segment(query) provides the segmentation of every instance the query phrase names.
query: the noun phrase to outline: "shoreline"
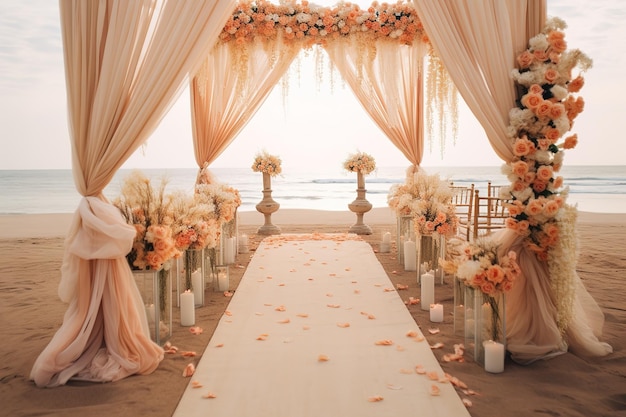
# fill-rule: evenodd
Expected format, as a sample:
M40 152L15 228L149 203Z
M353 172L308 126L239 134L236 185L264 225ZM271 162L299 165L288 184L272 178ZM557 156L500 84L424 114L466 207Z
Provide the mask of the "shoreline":
M0 239L46 238L59 237L64 237L69 228L74 213L56 213L52 214L0 214ZM348 228L355 223L355 214L347 210L343 211L338 211L307 209L282 209L272 215L272 223L277 226L306 225L335 226L344 225ZM605 224L626 223L626 213L602 213L578 211L578 223ZM396 220L394 212L389 208L374 208L364 216L364 224L395 226ZM238 211L239 225L244 226L262 226L265 219L261 213L254 211Z

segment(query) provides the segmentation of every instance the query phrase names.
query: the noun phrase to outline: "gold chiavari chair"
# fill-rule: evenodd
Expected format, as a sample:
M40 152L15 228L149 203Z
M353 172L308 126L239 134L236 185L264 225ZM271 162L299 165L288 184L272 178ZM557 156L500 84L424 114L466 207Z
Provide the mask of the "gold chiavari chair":
M458 219L458 226L457 235L462 237L469 241L471 229L471 224L473 219L472 214L474 206L473 200L474 196L474 184L467 186L454 186L451 182L450 189L452 190L453 194L452 202L455 206Z
M471 236L474 240L478 238L489 234L496 230L501 229L506 227L505 222L509 216L506 206L507 200L501 198L496 196L480 196L479 190L475 190L474 198L473 219L471 227L472 231Z

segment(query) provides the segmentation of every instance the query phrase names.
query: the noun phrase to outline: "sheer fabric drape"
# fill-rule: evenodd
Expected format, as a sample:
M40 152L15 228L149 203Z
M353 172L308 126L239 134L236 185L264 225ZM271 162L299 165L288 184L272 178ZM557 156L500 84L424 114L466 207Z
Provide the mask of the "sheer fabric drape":
M510 73L515 66L515 57L526 48L528 39L540 32L546 21L546 0L513 0L504 2L497 0L478 2L470 0L413 0L433 46L465 101L483 127L494 150L506 162L513 161L512 142L507 134L509 110L516 105L516 93ZM569 349L581 355L605 355L613 350L610 346L598 340L604 320L601 310L585 289L576 273L572 271L576 287L573 317L564 336L558 327L555 300L550 284L549 264L538 261L534 254L525 248L522 238L512 231L504 230L495 237L502 243L501 251L515 250L523 273L507 296L507 348L512 354L513 359L521 363L528 363L563 353Z
M283 44L281 39L257 41L245 46L245 60L241 60L240 47L229 43L219 43L212 51L190 83L193 134L195 158L200 168L213 162L227 147L255 114L300 51L299 47L292 44Z
M76 187L83 197L75 214L67 237L59 295L69 305L61 327L37 359L30 374L37 386L56 386L64 384L71 378L100 382L117 380L133 374L151 373L163 359L163 349L150 341L144 309L125 256L130 250L136 230L126 224L118 210L107 201L102 192L120 166L147 138L157 125L183 84L188 73L196 69L218 35L232 10L232 1L192 2L141 0L108 0L96 2L77 0L60 0L61 26L65 60L70 139L72 145L73 171Z
M381 41L376 43L376 53L373 59L357 45L346 40L331 42L325 47L333 64L351 88L358 100L374 121L392 142L414 166L419 166L422 160L424 148L423 86L424 58L428 51L427 45L417 41L411 46L401 45L396 42L387 42Z

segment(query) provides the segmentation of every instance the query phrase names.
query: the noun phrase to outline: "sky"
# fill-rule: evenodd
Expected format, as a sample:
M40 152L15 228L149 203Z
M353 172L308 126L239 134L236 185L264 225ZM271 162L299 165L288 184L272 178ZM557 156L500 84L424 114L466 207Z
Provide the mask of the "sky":
M58 2L50 0L3 0L0 4L0 169L72 169L67 120L63 56L59 17ZM258 151L266 151L282 158L284 169L327 169L337 171L349 154L360 151L372 154L379 166L408 166L409 162L391 143L370 118L347 86L337 79L332 84L327 70L323 83L316 83L311 58L302 57L291 69L288 95L284 98L280 85L276 87L256 114L225 152L213 163L212 167L249 167ZM576 119L573 131L579 135L579 145L565 155L565 165L625 165L626 143L618 123L624 116L626 53L626 4L621 0L548 0L548 15L562 18L569 25L565 32L569 48L579 48L594 60L593 68L586 73L582 95L585 100L585 111ZM188 90L185 89L144 146L124 164L123 168L196 168L193 152ZM432 147L426 147L422 166L499 166L501 162L490 146L480 125L462 103L459 118L459 133L455 143L449 137L443 150L437 145L440 139L434 138ZM352 1L365 9L372 1ZM315 4L332 5L334 1L322 0Z

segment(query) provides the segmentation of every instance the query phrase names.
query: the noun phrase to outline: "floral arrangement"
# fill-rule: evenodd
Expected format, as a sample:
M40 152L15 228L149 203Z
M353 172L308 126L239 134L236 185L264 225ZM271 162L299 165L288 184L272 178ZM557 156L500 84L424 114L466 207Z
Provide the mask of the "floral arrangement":
M204 204L213 205L213 213L212 217L220 224L228 223L235 219L237 210L241 205L241 198L238 190L225 184L215 181L208 169L208 163L199 172L195 187L195 196L196 200ZM280 171L280 159L277 163Z
M510 291L521 272L520 268L516 260L517 256L515 252L502 253L497 243L488 237L471 242L459 239L451 239L448 243L448 254L446 260L441 259L440 263L446 273L455 274L461 284L481 291L483 295L483 303L489 306L491 313L491 321L486 323L489 334L492 340L498 340L505 336L499 333L502 325L501 311L504 307L499 301L500 295Z
M527 246L542 260L547 260L549 251L559 242L558 216L565 203L568 190L563 188L563 178L557 175L563 163L564 150L574 148L578 140L576 133L565 137L570 130L576 117L583 111L584 103L583 98L574 96L581 90L584 83L581 73L590 68L593 62L579 50L568 50L562 30L566 25L561 19L552 18L541 33L529 40L529 48L517 57L519 68L512 71L512 76L524 92L517 106L510 111L509 134L513 141L514 160L502 167L512 185L503 190L504 195L509 195L513 202L507 206L511 217L507 220L507 226L526 238ZM577 67L580 73L573 74Z
M480 290L484 293L490 296L494 296L500 293L507 293L512 287L514 282L521 272L518 264L517 264L515 252L511 251L506 254L499 253L498 249L498 245L488 238L482 238L474 242L465 244L462 256L455 261L446 261L447 266L445 271L456 273L456 276L467 285Z
M352 154L344 161L343 166L347 171L352 172L359 172L364 175L367 175L376 170L376 166L375 159L370 155L366 153L360 152Z
M194 197L182 192L178 192L172 196L173 218L172 230L176 248L182 253L188 250L199 250L209 247L215 247L219 239L220 225L212 216L214 209L212 205L200 203Z
M305 0L298 2L289 0L276 4L263 0L256 1L243 1L238 4L224 27L219 39L223 42L234 42L240 45L250 42L259 37L266 39L281 37L284 42L302 41L308 44L323 44L331 40L346 37L350 35L365 37L373 41L379 39L389 40L409 45L414 41L429 42L420 19L411 4L400 1L394 4L374 2L367 10L362 10L358 5L343 1L332 7L317 6Z
M136 234L131 251L126 256L132 270L158 270L164 267L168 261L179 254L176 248L171 226L173 222L171 200L165 194L165 189L167 182L163 179L157 189L153 188L151 180L138 171L133 171L124 182L121 189L121 196L114 200L113 204L119 208L127 223L135 227Z
M264 152L257 154L251 167L254 172L268 173L271 176L275 176L279 175L282 171L281 163L283 163L279 157L271 155L264 151Z
M455 234L458 223L455 206L452 202L453 193L448 183L442 180L437 174L429 175L422 170L411 167L407 172L405 184L397 184L392 186L388 195L388 205L400 216L412 216L414 220L414 225L416 232L423 235L437 233L447 236Z

